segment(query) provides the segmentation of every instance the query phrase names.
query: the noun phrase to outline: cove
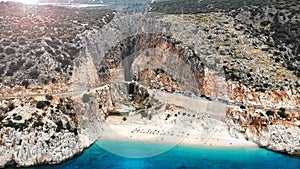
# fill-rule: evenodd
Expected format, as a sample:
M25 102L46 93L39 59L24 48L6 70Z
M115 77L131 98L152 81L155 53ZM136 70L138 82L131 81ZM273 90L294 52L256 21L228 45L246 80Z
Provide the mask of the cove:
M123 152L126 151L130 152L135 151L137 143L135 142L130 142L105 140L99 140L90 147L84 151L81 155L63 163L58 165L47 165L34 167L30 167L30 169L72 169L76 168L85 169L95 168L104 169L108 168L117 169L154 169L158 168L171 169L198 168L208 168L215 169L213 168L232 169L255 169L259 168L270 169L280 168L289 169L300 169L300 158L296 158L266 150L266 149L253 147L241 148L201 147L195 147L179 145L172 148L170 150L156 156L145 158L129 158L116 155L103 149L100 145L111 146L119 146L124 148ZM167 146L162 144L144 143L145 150L148 150L152 148L156 149L160 146ZM137 149L142 150L140 144Z

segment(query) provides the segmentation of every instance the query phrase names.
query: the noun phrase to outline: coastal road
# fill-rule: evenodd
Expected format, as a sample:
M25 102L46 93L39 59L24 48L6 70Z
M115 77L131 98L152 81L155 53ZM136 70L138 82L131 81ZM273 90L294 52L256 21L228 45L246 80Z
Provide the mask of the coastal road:
M58 96L76 96L81 95L90 91L96 89L103 87L110 84L118 84L122 83L128 84L132 83L137 84L148 89L150 94L154 94L154 97L159 100L166 103L171 103L177 105L181 105L186 108L194 111L206 113L220 120L225 119L226 113L226 105L236 106L240 107L241 105L231 101L215 99L204 96L201 96L190 93L169 91L160 89L156 89L142 82L134 81L121 81L119 82L105 82L98 85L98 86L86 88L78 90L61 92L51 93L34 94L24 95L20 95L0 96L0 99L26 98L31 97L36 97L49 95ZM278 110L273 108L266 108L256 105L252 105L251 108L254 108L268 110ZM295 109L287 111L300 111L300 110Z

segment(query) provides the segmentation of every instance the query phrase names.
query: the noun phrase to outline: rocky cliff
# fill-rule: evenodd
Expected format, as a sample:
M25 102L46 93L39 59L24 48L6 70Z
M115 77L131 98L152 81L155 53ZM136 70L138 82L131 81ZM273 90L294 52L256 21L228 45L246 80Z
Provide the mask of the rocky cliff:
M298 46L294 41L287 41L276 26L293 25L288 35L292 34L297 23L298 13L283 13L286 8L281 5L265 6L251 9L243 8L234 8L230 10L217 10L213 7L206 6L208 10L195 14L188 13L179 15L153 12L135 13L123 13L104 11L68 9L48 6L28 6L0 2L0 19L4 25L1 29L0 50L0 91L0 166L15 164L20 167L46 163L53 164L70 158L90 145L101 136L106 118L111 114L119 114L118 111L128 107L137 110L159 105L159 99L150 97L148 90L128 85L128 81L138 81L149 87L169 92L170 97L174 94L183 94L187 97L197 96L211 104L210 112L217 103L223 108L227 104L227 124L232 135L249 139L266 148L295 155L299 154L299 127L300 89L298 71ZM17 13L12 12L15 7L19 9ZM263 15L261 9L266 9ZM275 35L279 31L281 36Z
M244 109L230 107L227 114L228 118L227 123L231 134L237 137L244 137L248 140L250 140L258 144L259 146L264 147L277 152L287 153L291 155L300 155L300 141L299 143L300 126L299 128L300 122L299 113L294 111L295 112L288 112L284 109L280 109L279 111L266 110L256 109Z
M74 106L75 104L71 98L60 98L47 95L46 98L42 97L15 99L1 99L0 105L1 105L0 117L1 121L0 128L0 151L1 155L0 162L0 166L2 167L8 164L15 164L18 166L30 166L36 164L42 164L47 163L54 164L72 157L82 151L86 146L79 136L80 128Z

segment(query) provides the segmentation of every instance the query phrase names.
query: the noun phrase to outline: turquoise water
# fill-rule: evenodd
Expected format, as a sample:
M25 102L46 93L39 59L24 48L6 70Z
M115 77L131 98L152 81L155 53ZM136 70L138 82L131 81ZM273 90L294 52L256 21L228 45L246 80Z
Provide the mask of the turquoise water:
M181 169L192 168L196 169L209 168L213 169L217 168L224 169L261 169L259 168L268 169L300 169L300 158L295 158L258 148L227 148L205 147L200 148L184 146L177 146L157 156L146 158L128 158L116 155L109 152L100 147L99 145L105 145L105 147L110 146L119 148L123 152L139 152L141 147L138 146L139 151L136 151L136 147L137 143L133 142L109 141L98 141L79 156L72 159L62 164L53 166L49 166L31 167L39 169L41 168L52 169L72 169L76 168L85 169L95 168L106 169L106 168L113 169L155 169L159 168L168 169ZM144 147L148 150L152 148L158 150L161 145L164 149L166 145L152 144L145 143Z

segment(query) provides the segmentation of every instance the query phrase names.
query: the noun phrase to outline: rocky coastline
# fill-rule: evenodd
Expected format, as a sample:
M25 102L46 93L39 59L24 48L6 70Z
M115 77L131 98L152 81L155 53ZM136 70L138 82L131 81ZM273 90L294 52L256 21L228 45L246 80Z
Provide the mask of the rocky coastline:
M244 8L237 10L196 13L174 14L152 12L142 13L123 13L107 11L98 13L91 10L76 11L76 15L68 16L73 9L64 10L60 7L37 7L30 7L19 4L0 2L0 18L6 25L2 30L0 42L0 132L0 169L12 164L18 167L26 167L43 164L58 164L80 153L101 137L110 116L117 116L117 120L126 121L130 110L140 115L141 121L151 121L153 109L168 105L175 109L194 112L198 108L201 113L211 112L220 107L216 112L218 119L211 120L211 116L206 114L208 121L201 121L196 125L204 124L213 127L209 122L222 121L232 136L254 142L261 147L274 151L291 155L300 156L300 90L298 48L293 42L279 44L281 38L275 32L283 32L274 25L296 25L298 15L292 11L281 15L285 8L276 6L248 9ZM37 26L35 30L42 37L38 37L21 23L22 18L29 22L33 19L29 16L37 18L31 22ZM201 99L201 103L191 106L189 110L187 105L176 105L178 102L185 104L184 99L188 100L197 98ZM174 123L178 115L174 110L166 119L166 123ZM173 95L178 99L171 104L162 103L161 98L166 100ZM19 9L36 9L13 14L11 10L15 7ZM63 17L52 14L53 9L64 13ZM142 82L145 86L133 85L132 81ZM155 91L166 98L153 97ZM51 24L58 29L49 30L45 29ZM266 13L260 14L262 9L266 9ZM189 119L195 120L191 112ZM19 57L24 61L18 63ZM55 19L62 22L51 22ZM63 30L68 27L69 33ZM87 16L93 16L90 21Z

